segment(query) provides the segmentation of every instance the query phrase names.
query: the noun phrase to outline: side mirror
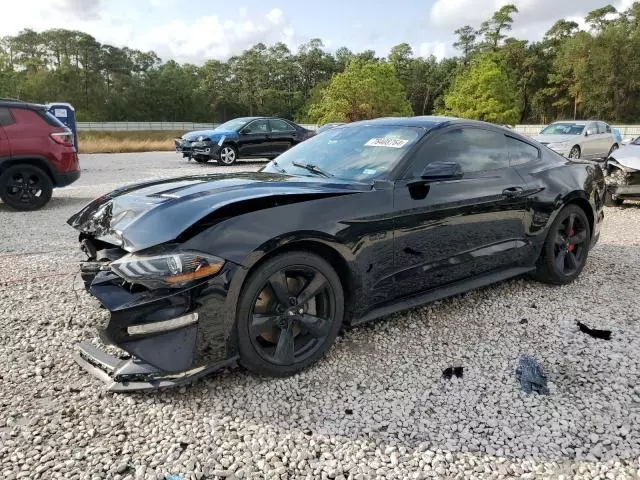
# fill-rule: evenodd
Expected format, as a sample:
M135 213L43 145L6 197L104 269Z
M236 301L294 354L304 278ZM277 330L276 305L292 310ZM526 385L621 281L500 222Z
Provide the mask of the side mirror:
M250 129L248 128L243 128L238 132L242 135L248 135L246 134L250 133Z
M441 162L438 161L428 164L420 177L424 180L435 180L454 179L462 177L463 174L461 166L455 162Z

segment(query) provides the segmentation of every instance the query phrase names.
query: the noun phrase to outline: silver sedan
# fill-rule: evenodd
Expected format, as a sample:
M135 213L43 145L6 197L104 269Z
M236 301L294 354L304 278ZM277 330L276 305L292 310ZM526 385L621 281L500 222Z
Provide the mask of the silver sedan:
M605 159L620 146L619 145L610 126L603 121L561 121L552 123L542 130L534 139L560 154L570 158Z

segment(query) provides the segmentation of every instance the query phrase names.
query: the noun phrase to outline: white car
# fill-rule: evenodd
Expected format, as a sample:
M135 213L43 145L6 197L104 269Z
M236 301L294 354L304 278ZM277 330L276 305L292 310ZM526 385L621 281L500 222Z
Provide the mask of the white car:
M542 130L534 139L560 154L569 158L601 159L605 159L620 146L617 141L610 126L603 121L561 121L552 123Z

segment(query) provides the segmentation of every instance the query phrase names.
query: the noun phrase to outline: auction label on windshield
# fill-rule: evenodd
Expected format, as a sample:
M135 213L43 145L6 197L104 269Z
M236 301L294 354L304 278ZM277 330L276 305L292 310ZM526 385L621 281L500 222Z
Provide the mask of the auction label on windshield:
M401 139L395 138L373 138L365 143L365 146L385 147L394 148L401 148L408 143L408 140Z

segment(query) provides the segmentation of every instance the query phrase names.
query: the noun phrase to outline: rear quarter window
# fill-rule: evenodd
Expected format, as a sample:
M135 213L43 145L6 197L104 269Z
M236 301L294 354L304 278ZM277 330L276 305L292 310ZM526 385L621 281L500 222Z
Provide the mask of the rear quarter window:
M7 108L0 108L0 126L10 125L14 123L15 123L15 121L11 114L10 110Z

